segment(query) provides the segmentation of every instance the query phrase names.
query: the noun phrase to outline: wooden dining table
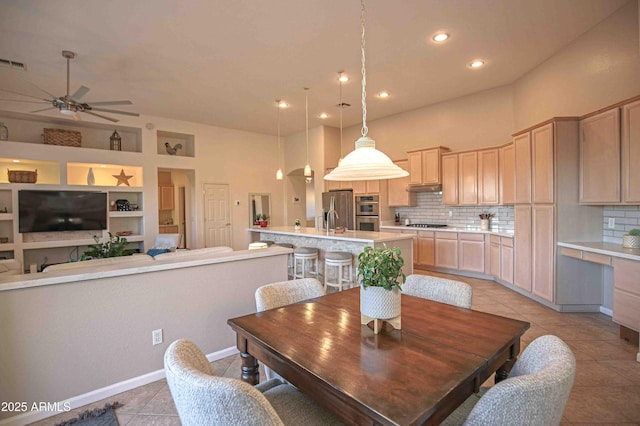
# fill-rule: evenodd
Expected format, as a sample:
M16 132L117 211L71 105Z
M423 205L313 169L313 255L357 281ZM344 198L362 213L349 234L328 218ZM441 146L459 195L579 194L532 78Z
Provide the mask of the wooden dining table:
M360 325L359 289L355 288L298 303L228 320L228 324L237 334L237 345L242 357L242 380L252 384L259 383L258 360L269 366L310 398L349 424L370 425L376 424L411 425L440 423L486 381L495 372L497 381L505 379L520 350L520 339L530 323L410 296L402 294L401 329L396 330L386 323L379 335L368 325Z

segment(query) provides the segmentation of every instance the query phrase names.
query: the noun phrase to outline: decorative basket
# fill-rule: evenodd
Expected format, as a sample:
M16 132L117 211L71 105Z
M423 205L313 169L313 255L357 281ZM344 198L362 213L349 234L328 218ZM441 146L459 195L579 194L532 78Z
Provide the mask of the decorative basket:
M60 129L54 129L44 128L44 143L46 144L64 146L77 147L81 147L81 133L77 131L64 130Z
M37 179L37 170L33 171L11 170L8 169L8 181L11 183L36 183Z
M622 246L625 248L640 248L640 236L626 235L623 236L623 241Z

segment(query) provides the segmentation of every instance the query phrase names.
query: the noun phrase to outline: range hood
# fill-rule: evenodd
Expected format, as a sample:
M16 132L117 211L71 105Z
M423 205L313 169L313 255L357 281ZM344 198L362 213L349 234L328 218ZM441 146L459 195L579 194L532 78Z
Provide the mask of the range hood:
M406 189L410 192L441 192L442 190L442 185L440 184L425 184L417 185L419 184L415 184L413 185L409 185Z

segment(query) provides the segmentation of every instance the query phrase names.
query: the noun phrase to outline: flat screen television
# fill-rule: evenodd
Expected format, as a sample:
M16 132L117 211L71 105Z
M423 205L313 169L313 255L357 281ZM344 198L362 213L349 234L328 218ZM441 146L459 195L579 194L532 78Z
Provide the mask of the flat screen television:
M18 198L19 233L66 231L89 230L102 230L107 229L107 192L73 191L23 190L19 190Z

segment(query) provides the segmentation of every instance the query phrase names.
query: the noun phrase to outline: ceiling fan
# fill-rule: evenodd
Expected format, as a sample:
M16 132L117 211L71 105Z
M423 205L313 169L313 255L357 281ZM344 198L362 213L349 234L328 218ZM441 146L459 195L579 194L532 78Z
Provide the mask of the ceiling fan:
M139 114L131 112L101 108L102 106L121 105L129 105L133 104L130 100L109 101L91 102L91 104L80 101L91 90L85 86L80 86L73 95L69 95L70 77L70 59L75 58L76 54L74 52L63 50L62 55L67 61L67 76L66 95L58 97L30 82L23 80L40 91L47 94L52 99L43 99L3 89L1 91L31 98L39 100L37 101L32 101L12 99L0 99L6 101L11 101L35 103L49 103L53 106L30 112L36 113L56 108L64 115L71 116L73 120L80 120L79 112L86 113L113 122L118 122L119 120L97 113L95 111L134 116L139 116Z

